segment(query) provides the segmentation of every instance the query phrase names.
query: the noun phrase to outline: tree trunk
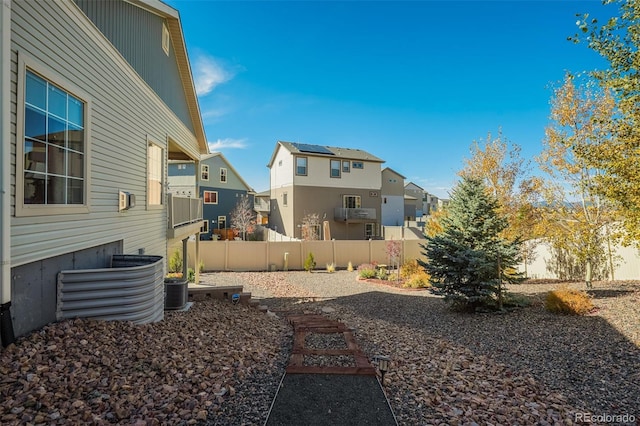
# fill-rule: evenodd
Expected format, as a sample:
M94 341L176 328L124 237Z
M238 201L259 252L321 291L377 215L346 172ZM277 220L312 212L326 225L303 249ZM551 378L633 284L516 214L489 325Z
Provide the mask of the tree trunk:
M586 262L586 271L585 282L587 289L591 289L592 287L592 264L591 259L587 259Z

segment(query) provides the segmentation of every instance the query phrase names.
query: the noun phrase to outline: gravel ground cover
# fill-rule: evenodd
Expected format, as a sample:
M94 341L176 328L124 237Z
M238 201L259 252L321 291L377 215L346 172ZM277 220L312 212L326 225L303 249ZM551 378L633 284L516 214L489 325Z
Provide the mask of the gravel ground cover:
M202 274L203 285L241 285L282 318L287 311L322 312L353 327L360 348L371 358L378 353L392 357L391 369L385 376L385 390L400 425L500 424L580 424L586 415L609 416L607 424L635 424L640 417L640 286L637 282L595 283L594 301L599 311L585 317L558 316L544 311L539 297L558 284L543 283L514 286L512 291L532 296L536 304L509 314L459 314L448 311L443 301L426 291L404 291L383 285L356 281L356 273L341 271L332 274L297 272ZM72 320L55 323L27 336L0 352L0 424L172 424L263 425L291 351L292 332L285 320L247 307L208 300L196 303L188 312L167 312L164 322L140 326L124 323ZM309 343L322 347L338 343L313 336ZM622 422L624 415L636 417L633 422Z

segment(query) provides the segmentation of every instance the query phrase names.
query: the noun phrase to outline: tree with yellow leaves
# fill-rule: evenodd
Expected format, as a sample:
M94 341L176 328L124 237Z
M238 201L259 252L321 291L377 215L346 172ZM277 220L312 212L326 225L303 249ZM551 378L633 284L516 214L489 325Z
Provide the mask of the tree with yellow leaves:
M555 249L566 250L577 258L584 266L584 277L586 285L590 288L595 266L599 266L596 261L604 258L604 244L615 224L615 213L608 200L592 189L594 184L603 172L577 154L609 140L611 136L610 118L615 113L615 105L609 92L600 90L591 82L576 87L574 76L567 74L561 87L554 90L554 96L551 102L551 122L545 131L544 148L538 160L541 169L551 177L544 186L545 204L544 222L547 236Z
M640 63L639 59L640 43L640 2L633 0L606 0L605 4L613 7L618 6L618 16L613 17L603 24L585 14L576 22L581 33L568 39L578 42L585 40L588 46L609 62L609 67L605 70L597 70L591 73L600 83L602 87L612 92L617 108L616 112L607 118L612 130L612 137L578 150L577 155L584 161L594 167L605 171L594 179L594 190L613 202L624 220L625 242L633 242L640 247L640 156Z
M520 246L521 256L525 264L525 274L527 262L534 260L537 239L543 234L539 224L539 215L536 211L539 203L540 187L540 178L532 176L530 162L521 157L521 147L509 141L499 129L498 135L494 139L489 132L485 141L474 141L470 147L471 157L465 160L465 166L458 174L462 177L474 178L482 180L489 194L497 199L499 204L498 212L507 219L508 225L502 232L502 236L511 241L518 239L523 242Z

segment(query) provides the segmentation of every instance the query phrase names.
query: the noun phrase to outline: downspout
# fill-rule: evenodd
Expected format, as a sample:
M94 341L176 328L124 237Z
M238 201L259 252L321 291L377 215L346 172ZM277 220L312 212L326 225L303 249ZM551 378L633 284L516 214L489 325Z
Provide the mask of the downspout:
M0 339L4 348L15 342L15 338L10 310L11 302L11 276L10 249L11 245L10 230L10 190L11 172L10 149L11 138L10 127L10 100L11 94L10 90L11 46L11 0L2 0L2 6L0 10L0 61L1 65L0 72L0 164L1 170L0 187Z

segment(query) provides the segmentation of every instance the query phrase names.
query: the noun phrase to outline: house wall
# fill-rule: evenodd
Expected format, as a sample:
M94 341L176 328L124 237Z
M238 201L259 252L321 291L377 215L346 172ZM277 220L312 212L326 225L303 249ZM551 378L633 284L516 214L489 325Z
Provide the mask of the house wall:
M24 85L24 66L32 66L46 78L65 89L78 88L88 95L89 111L86 117L86 128L88 132L88 212L73 214L46 214L35 216L15 216L16 186L12 181L11 251L13 311L22 313L26 309L47 311L56 301L50 297L37 301L29 298L28 294L40 293L50 295L51 277L57 273L56 268L47 269L46 277L26 284L15 272L22 264L37 267L42 262L71 254L86 267L93 267L79 258L90 248L119 244L123 254L145 253L166 257L167 207L147 207L147 148L149 140L163 148L165 157L168 138L188 150L197 150L198 144L189 128L169 109L76 6L72 1L48 2L12 2L11 78L12 138L12 152L16 152L16 142L22 144L22 130L18 124L24 112L24 104L18 104L19 85ZM136 196L136 207L123 212L118 211L118 190L128 191ZM15 159L11 167L15 176ZM166 168L162 174L166 180ZM38 326L29 322L29 327ZM20 324L15 327L24 330Z
M200 180L200 172L198 175L198 183L203 186L216 187L232 190L241 190L246 192L250 189L246 185L231 166L219 156L215 156L203 159L200 164L209 165L209 181ZM227 182L220 182L220 169L224 167L227 171Z
M184 92L183 87L175 82L180 82L180 74L172 45L170 42L169 55L165 53L161 45L164 18L124 1L74 0L75 2L117 49L143 79L159 96L191 131L195 132L193 126Z
M326 186L346 188L356 188L375 189L380 190L382 184L381 177L381 168L380 163L363 161L363 169L354 169L350 166L350 172L342 172L340 178L332 178L330 175L330 160L349 160L336 156L325 156L321 157L306 155L294 155L289 153L289 157L307 157L308 170L306 176L301 176L295 175L295 158L285 164L292 164L289 173L294 174L293 180L296 186L312 186L317 187Z
M385 195L384 192L382 196L381 213L381 224L384 226L401 226L404 222L404 196L400 195Z
M231 220L230 213L236 206L241 198L248 196L249 189L231 165L226 162L222 156L215 155L204 159L199 164L209 165L209 180L206 181L201 179L201 173L197 175L200 188L200 197L203 197L204 191L218 191L218 204L204 204L203 214L203 218L209 221L209 233L201 233L201 239L208 240L212 238L213 230L218 228L217 220L219 216L225 216L227 229L231 227ZM227 171L226 178L226 182L220 182L220 169L224 167ZM252 194L249 198L249 207L253 212L254 200Z
M376 210L376 219L369 222L375 223L375 234L380 236L381 200L380 196L381 182L381 163L363 161L364 165L363 169L350 169L349 173L342 173L340 178L330 178L330 159L343 159L337 156L323 157L308 155L299 155L307 158L307 176L295 176L295 155L279 146L270 170L271 188L269 227L285 235L297 238L301 238L301 230L299 226L306 214L315 213L319 215L320 221L329 220L331 229L331 238L340 239L365 239L365 223L346 223L334 221L334 209L342 206L342 195L360 195L362 202L362 208L372 208ZM284 193L287 193L287 207L283 203Z
M181 196L196 197L197 193L196 188L196 181L195 168L196 166L194 162L170 162L168 165L168 192L177 195Z
M404 218L404 178L389 168L384 168L381 173L381 224L384 226L398 226L403 224Z

